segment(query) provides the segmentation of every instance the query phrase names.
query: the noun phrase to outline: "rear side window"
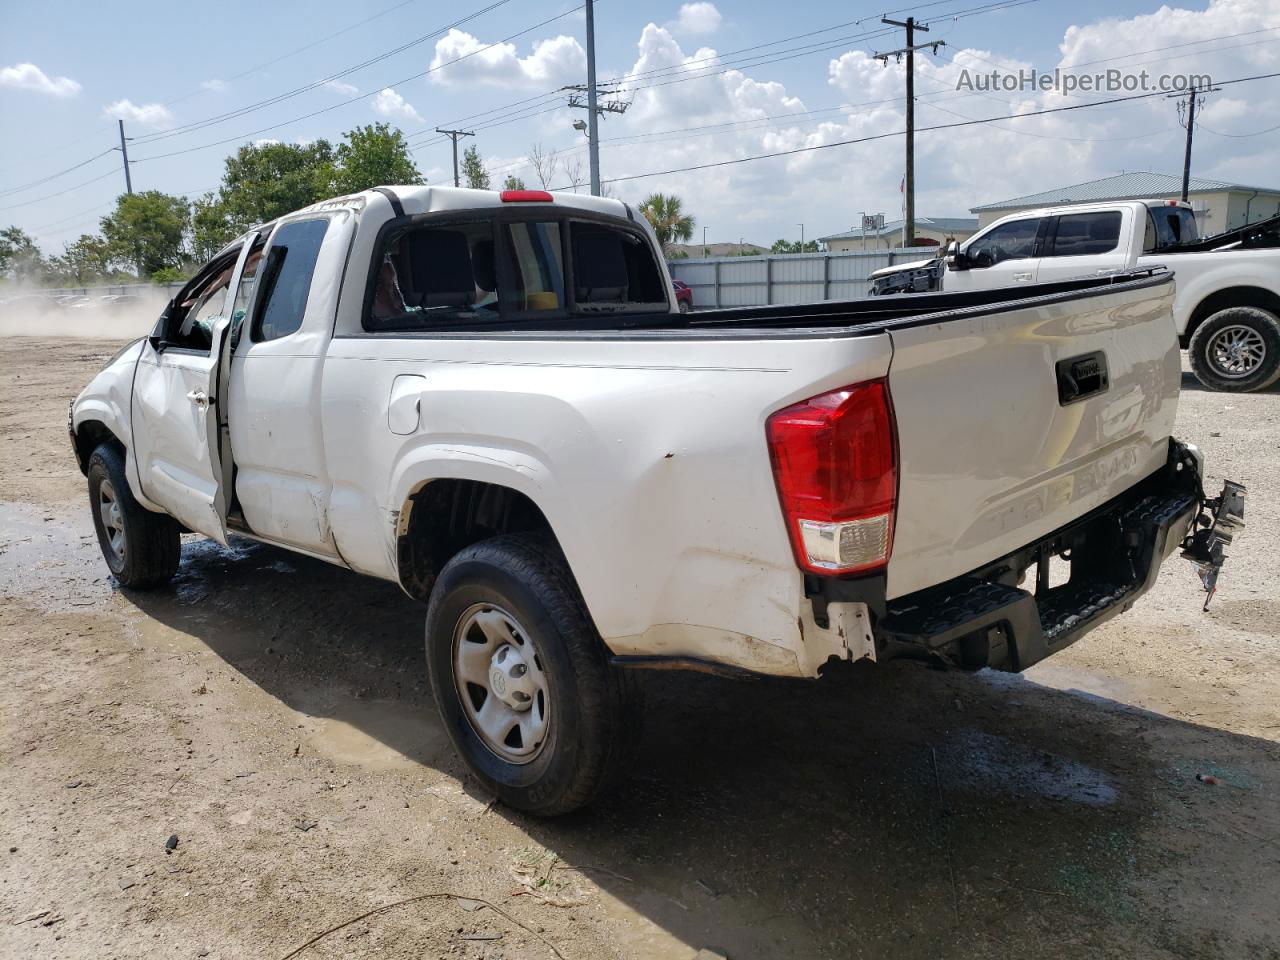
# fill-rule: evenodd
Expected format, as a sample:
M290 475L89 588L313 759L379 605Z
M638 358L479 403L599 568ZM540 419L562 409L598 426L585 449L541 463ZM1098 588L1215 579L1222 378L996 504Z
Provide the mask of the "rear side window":
M252 340L267 341L293 334L301 326L321 245L328 227L327 219L288 222L276 230L265 253L263 301L258 309Z
M1122 216L1119 211L1102 211L1059 216L1054 242L1051 249L1046 255L1055 257L1093 255L1112 252L1118 247Z

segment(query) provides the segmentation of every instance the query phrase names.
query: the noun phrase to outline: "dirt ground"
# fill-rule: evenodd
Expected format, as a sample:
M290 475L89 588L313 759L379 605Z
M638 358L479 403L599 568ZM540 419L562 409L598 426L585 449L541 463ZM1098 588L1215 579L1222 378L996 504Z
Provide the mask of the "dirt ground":
M172 589L125 594L105 575L65 428L67 402L117 346L106 342L0 338L0 752L0 956L54 958L195 957L282 959L316 935L376 909L304 950L302 958L692 958L702 949L744 958L1280 958L1280 391L1246 397L1207 393L1186 377L1177 432L1204 448L1214 483L1226 475L1249 485L1248 524L1207 614L1190 566L1173 559L1137 608L1025 675L939 673L914 664L862 665L816 683L738 683L691 674L644 676L649 713L638 766L617 793L573 817L543 823L491 804L454 758L438 725L423 672L422 609L394 587L281 551L240 542L229 550L192 537Z

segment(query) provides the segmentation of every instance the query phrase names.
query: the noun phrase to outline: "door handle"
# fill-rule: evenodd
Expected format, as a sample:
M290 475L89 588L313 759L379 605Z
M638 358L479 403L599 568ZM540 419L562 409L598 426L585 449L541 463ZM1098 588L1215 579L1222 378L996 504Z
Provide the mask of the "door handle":
M1016 282L1029 282L1032 278L1032 273L1028 272L1018 273L1013 274L1013 280Z
M193 390L187 394L187 398L198 407L202 409L208 406L208 397L205 392L198 390Z

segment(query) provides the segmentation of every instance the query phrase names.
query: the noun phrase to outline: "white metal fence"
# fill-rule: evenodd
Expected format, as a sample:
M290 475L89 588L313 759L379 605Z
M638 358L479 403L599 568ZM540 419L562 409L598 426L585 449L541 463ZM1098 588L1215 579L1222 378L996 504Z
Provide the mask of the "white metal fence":
M149 283L115 284L81 287L49 288L28 288L22 291L25 295L37 295L52 298L57 296L70 295L88 296L93 298L110 295L137 295L141 296L156 293L171 297L181 290L186 281L163 284ZM0 300L6 296L4 288L0 287Z
M692 289L694 308L704 308L802 303L826 300L858 299L867 296L870 273L881 268L936 256L936 248L916 248L860 252L796 254L673 260L668 263L672 277L687 284Z

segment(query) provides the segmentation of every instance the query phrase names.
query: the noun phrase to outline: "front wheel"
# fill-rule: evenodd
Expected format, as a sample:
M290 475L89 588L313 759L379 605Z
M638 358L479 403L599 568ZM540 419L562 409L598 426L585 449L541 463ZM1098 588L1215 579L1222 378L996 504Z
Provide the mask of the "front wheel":
M178 525L171 517L146 510L134 498L126 477L124 456L117 446L102 443L91 455L88 467L88 488L94 524L103 555L111 572L123 587L138 589L153 587L171 580L179 567L181 542Z
M1270 312L1256 307L1241 306L1224 309L1208 317L1195 331L1188 346L1192 371L1200 382L1210 389L1231 392L1247 392L1265 389L1280 378L1280 319Z
M588 804L620 769L635 734L635 696L629 679L608 664L605 651L562 555L550 542L524 535L507 535L484 541L462 550L444 567L433 589L427 615L426 654L433 695L450 740L473 773L508 806L547 817L566 813Z

